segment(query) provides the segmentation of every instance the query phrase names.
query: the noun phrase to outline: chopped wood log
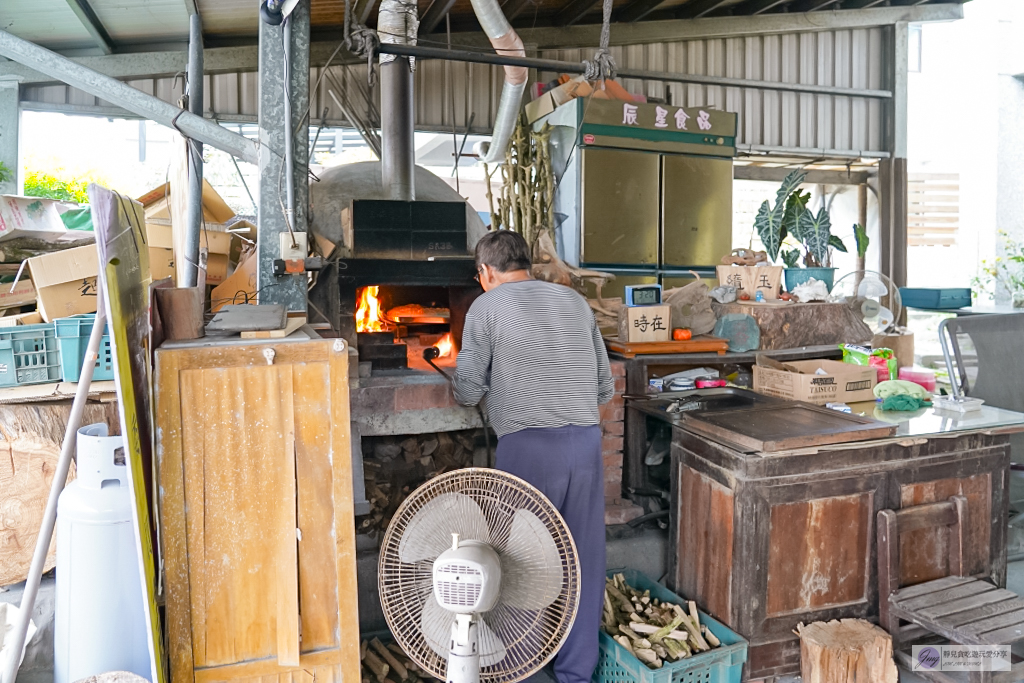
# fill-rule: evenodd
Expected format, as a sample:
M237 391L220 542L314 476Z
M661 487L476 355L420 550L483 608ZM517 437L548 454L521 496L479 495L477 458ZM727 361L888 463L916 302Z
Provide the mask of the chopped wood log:
M840 621L818 622L807 625L799 624L797 630L801 643L801 672L803 683L897 683L898 675L893 659L891 636L881 628L864 620L856 619L844 619Z
M391 668L384 662L372 651L368 649L363 660L364 665L372 672L379 683L385 683L385 680Z
M409 674L407 669L379 639L375 638L370 643L370 645L394 671L399 677L399 682L408 678Z

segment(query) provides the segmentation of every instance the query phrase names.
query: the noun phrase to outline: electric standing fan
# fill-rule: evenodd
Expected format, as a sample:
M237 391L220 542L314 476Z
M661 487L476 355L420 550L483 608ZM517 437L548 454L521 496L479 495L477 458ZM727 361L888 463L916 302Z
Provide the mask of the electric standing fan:
M899 291L890 278L878 272L869 270L851 272L839 280L833 287L828 298L829 302L846 304L870 329L874 335L890 330L898 321L903 308Z
M384 616L398 644L415 663L432 675L449 683L513 683L531 676L553 658L567 637L576 615L580 591L579 557L568 527L557 510L541 492L516 476L493 469L467 468L440 475L413 491L398 509L383 538L379 566L379 590Z

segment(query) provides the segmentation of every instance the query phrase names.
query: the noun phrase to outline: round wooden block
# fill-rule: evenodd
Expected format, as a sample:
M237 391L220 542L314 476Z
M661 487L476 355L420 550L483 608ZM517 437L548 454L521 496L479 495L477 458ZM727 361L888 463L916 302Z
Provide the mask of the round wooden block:
M868 621L857 619L843 619L797 626L801 642L801 675L804 683L898 683L898 674L893 658L891 637L886 631Z

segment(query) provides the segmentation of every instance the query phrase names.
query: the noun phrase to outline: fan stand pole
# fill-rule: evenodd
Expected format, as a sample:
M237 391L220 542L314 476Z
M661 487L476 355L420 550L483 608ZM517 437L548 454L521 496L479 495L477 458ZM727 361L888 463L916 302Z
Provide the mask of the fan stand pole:
M479 683L478 617L473 614L457 614L455 622L452 626L452 643L447 664L446 679L448 683Z

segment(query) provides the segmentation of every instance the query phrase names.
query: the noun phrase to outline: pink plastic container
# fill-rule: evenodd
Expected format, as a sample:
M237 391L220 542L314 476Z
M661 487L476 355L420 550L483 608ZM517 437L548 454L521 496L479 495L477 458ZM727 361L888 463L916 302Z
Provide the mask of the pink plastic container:
M918 384L931 393L935 393L936 389L936 378L934 371L926 368L908 366L899 369L898 376L899 379L913 382Z

